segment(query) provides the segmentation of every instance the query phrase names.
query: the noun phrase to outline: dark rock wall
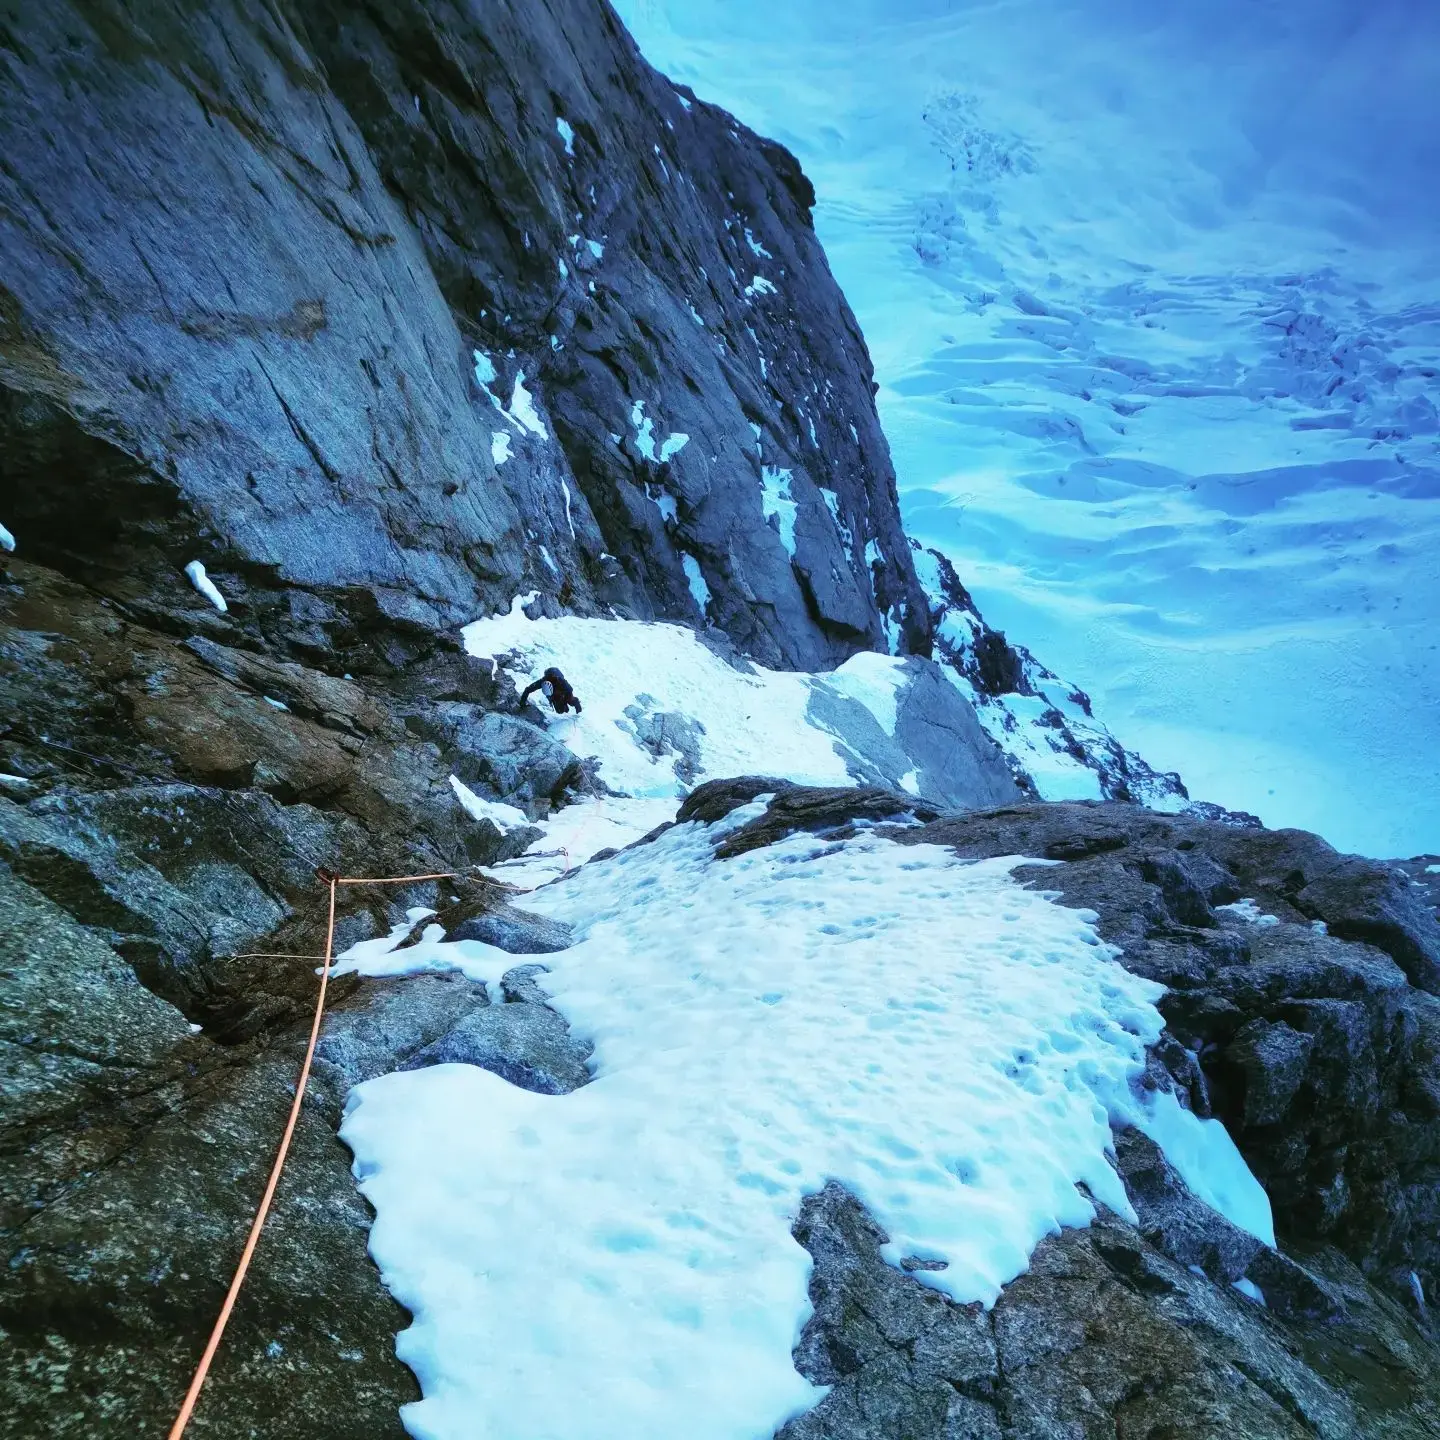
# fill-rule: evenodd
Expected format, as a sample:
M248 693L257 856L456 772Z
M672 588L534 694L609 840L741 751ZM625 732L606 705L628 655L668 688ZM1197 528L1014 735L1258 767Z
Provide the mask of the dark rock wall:
M454 627L533 588L546 608L718 625L713 643L777 665L823 668L868 645L926 650L926 615L903 537L865 349L809 225L810 189L791 157L651 72L601 0L189 5L161 0L0 0L0 517L19 549L0 558L0 1255L0 1435L164 1434L213 1320L264 1178L308 1025L322 913L315 867L377 876L467 868L515 839L465 817L447 783L450 773L539 817L593 780L577 760L519 714L505 685L458 649ZM550 1093L585 1079L585 1059L522 966L499 1004L468 982L337 983L313 1094L257 1265L196 1418L197 1434L395 1436L415 1382L392 1354L404 1318L364 1256L368 1217L333 1129L350 1083L404 1065L463 1059ZM382 932L414 904L450 905L435 885L344 896L339 944ZM534 927L468 881L455 901L475 925L535 947ZM221 614L184 577L200 559L229 603ZM703 614L681 558L690 555L712 598Z
M652 72L603 0L399 0L385 4L295 0L264 6L63 0L0 11L0 514L29 557L134 591L174 589L188 560L203 559L234 606L282 639L323 643L370 611L427 628L454 625L533 587L572 609L702 621L680 560L693 555L712 595L708 618L767 663L817 669L897 632L923 652L927 619L898 519L891 461L873 409L869 357L808 222L812 191L791 156ZM762 507L762 464L789 471L795 555ZM520 374L536 414L511 405ZM672 433L689 441L661 463Z
M649 70L603 0L220 0L0 0L0 516L19 548L0 568L0 1081L0 1435L163 1433L214 1315L267 1164L303 1039L320 931L316 865L367 875L456 868L494 857L500 837L464 819L446 782L451 771L539 816L594 779L533 725L448 632L531 588L547 609L711 623L762 662L820 670L867 646L928 653L931 620L904 541L865 348L808 223L812 193L791 157ZM895 832L974 854L1030 853L1065 862L1035 879L1094 909L1130 963L1172 986L1152 1077L1224 1119L1275 1199L1282 1238L1310 1267L1260 1256L1288 1329L1184 1267L1229 1243L1164 1192L1139 1231L1107 1216L1088 1235L1053 1237L989 1318L948 1305L876 1259L874 1229L843 1193L815 1197L795 1232L816 1257L815 1315L796 1362L833 1393L794 1435L1436 1434L1423 1306L1439 1284L1440 950L1432 907L1404 872L1336 855L1319 841L1113 807L1023 806ZM493 1005L484 988L437 977L336 989L307 1120L262 1255L197 1423L213 1434L392 1436L415 1385L391 1350L404 1318L363 1258L367 1218L333 1129L348 1085L395 1067L462 1059L551 1094L584 1082L586 1055L518 965ZM565 943L469 881L345 899L340 943L378 933L417 902L522 956ZM918 809L890 792L791 792L734 845ZM936 794L1009 780L951 764L950 744L978 745L974 718L926 706L903 726L937 728ZM981 693L1027 683L999 640L975 655ZM1256 930L1215 907L1253 893L1282 923ZM220 615L181 573L199 558L231 604ZM713 820L730 802L707 786L689 809Z

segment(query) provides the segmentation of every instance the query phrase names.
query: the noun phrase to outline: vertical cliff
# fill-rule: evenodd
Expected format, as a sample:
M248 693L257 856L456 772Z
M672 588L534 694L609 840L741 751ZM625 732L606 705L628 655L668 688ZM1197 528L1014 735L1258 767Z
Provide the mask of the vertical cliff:
M872 407L869 357L810 226L811 189L791 156L652 72L607 6L588 0L495 3L191 5L97 3L13 8L0 22L0 512L25 554L125 596L166 594L194 558L208 566L242 631L320 655L366 618L446 628L535 588L571 611L714 623L747 652L770 663L817 669L861 648L924 648L925 615L898 520L892 466Z

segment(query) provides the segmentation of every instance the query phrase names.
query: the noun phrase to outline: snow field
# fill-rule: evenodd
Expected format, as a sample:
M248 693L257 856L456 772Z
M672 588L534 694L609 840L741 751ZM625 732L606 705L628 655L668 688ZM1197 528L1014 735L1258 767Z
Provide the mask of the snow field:
M566 673L585 707L581 716L551 719L549 730L579 755L600 759L602 780L611 788L634 797L676 797L690 789L674 773L674 755L655 755L640 743L627 708L638 706L647 713L675 712L700 721L701 779L759 773L811 784L848 785L853 782L831 736L806 722L811 676L755 668L752 675L735 670L699 643L693 631L682 626L572 617L529 620L518 601L507 615L470 623L463 632L470 654L491 658L518 651L523 663L515 671L518 689L553 664ZM845 666L870 667L880 657L859 656Z
M1160 771L1179 770L1194 794L1377 856L1412 855L1440 845L1440 653L1431 622L1440 605L1440 380L1440 301L1434 277L1440 8L1394 0L1258 5L1220 0L1098 6L1079 0L800 0L782 10L757 0L620 0L617 7L650 61L793 150L817 188L815 226L872 354L908 532L951 556L988 621L1089 693L1102 720Z
M836 846L802 835L728 862L713 859L715 832L762 812L762 800L713 828L687 824L531 896L530 908L577 926L577 946L546 958L545 987L576 1033L594 1040L593 1083L565 1097L532 1095L482 1070L455 1064L379 1078L353 1091L343 1127L361 1188L377 1211L370 1246L391 1291L415 1316L396 1349L417 1374L425 1397L402 1414L416 1440L749 1440L764 1437L820 1394L795 1372L790 1354L807 1316L808 1256L788 1233L803 1196L835 1178L858 1195L889 1234L891 1263L911 1254L948 1264L916 1277L958 1300L992 1302L1044 1235L1092 1216L1076 1182L1123 1215L1129 1203L1106 1157L1112 1116L1140 1122L1243 1223L1268 1225L1268 1206L1222 1129L1175 1107L1146 1112L1129 1087L1163 1022L1153 1004L1162 987L1124 972L1095 934L1089 913L1063 908L1010 878L1015 859L964 863L937 846L902 847L868 833ZM516 960L484 947L431 945L386 958L390 940L355 948L346 963L365 974L450 964L492 982Z

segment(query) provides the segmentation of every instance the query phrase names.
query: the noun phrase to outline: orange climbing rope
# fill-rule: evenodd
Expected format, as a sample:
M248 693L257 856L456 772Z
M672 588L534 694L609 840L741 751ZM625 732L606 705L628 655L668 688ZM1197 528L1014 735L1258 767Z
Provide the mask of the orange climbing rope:
M322 870L317 872L328 887L328 917L324 959L315 1011L305 1057L296 1086L294 1098L275 1161L233 1279L178 1416L169 1433L168 1440L180 1440L192 1416L195 1406L247 1273L273 1200L297 1123L308 1081L322 1021L328 984L332 968L337 887L343 885L416 883L424 881L456 878L452 873L394 877L371 880L338 876Z

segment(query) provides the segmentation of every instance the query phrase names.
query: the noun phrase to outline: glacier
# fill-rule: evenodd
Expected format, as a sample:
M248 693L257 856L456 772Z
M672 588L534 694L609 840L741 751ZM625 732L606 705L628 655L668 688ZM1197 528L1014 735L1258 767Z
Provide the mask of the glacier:
M776 7L740 0L623 0L616 6L652 64L794 150L817 187L816 228L873 353L908 532L952 559L987 618L1083 688L1118 736L1160 769L1181 771L1193 794L1379 856L1440 848L1440 506L1439 392L1440 290L1434 278L1440 138L1440 11L1403 2L1082 4L1075 0L912 0L900 7L867 0Z

